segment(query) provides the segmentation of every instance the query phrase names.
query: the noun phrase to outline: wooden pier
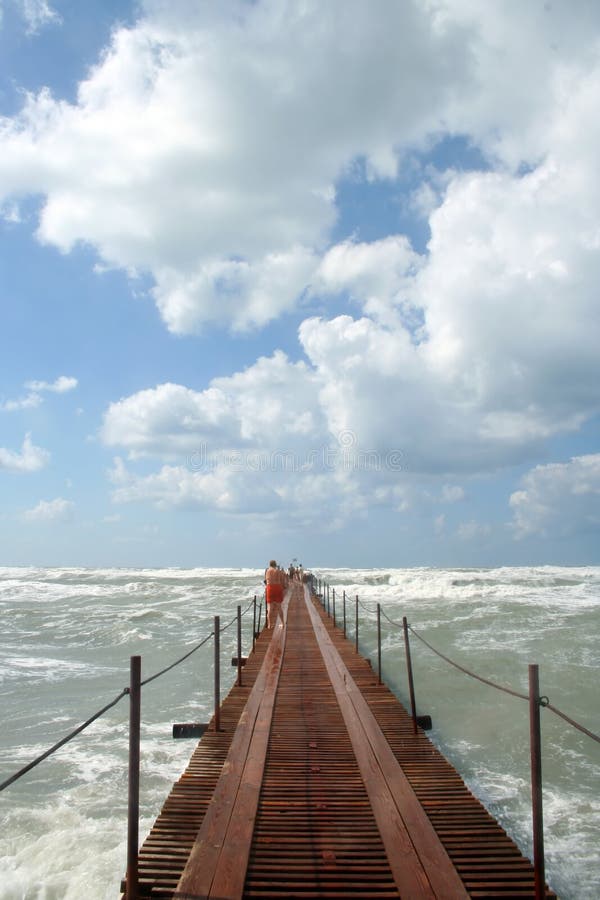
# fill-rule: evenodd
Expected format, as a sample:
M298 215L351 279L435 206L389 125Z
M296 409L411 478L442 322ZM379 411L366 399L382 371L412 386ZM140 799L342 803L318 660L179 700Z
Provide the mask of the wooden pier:
M411 717L340 630L335 627L305 586L294 583L287 594L284 609L286 625L262 632L243 670L243 686L234 685L220 709L220 731L214 731L214 722L198 744L184 773L174 786L139 854L139 896L191 900L199 898L406 898L534 898L534 868L421 730L415 734Z

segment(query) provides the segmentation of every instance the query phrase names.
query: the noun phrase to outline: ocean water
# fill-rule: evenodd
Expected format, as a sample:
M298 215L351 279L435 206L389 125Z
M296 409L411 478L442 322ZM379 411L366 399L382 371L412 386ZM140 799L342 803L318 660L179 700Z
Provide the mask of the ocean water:
M128 683L130 655L142 655L142 678L148 678L184 655L212 632L214 615L221 615L221 627L233 623L221 636L223 697L236 676L227 663L237 653L236 608L242 606L244 654L251 644L251 603L255 593L262 600L262 572L257 569L66 569L0 568L0 609L4 638L0 647L0 781L4 780L116 697ZM600 733L600 568L518 568L488 569L330 569L317 572L335 589L338 618L346 591L348 634L354 636L354 597L359 596L361 651L376 663L376 604L382 604L382 677L408 703L401 620L406 615L413 629L448 657L487 678L527 694L529 662L540 664L540 689L554 705L596 733ZM118 897L126 859L128 703L125 697L80 735L0 794L0 900L106 900ZM531 855L528 703L471 680L435 655L412 635L411 644L418 712L432 715L431 737L526 854ZM600 746L546 709L542 711L544 810L547 880L564 900L596 900L600 895ZM213 659L211 641L179 666L142 688L141 839L147 834L172 784L186 765L196 742L172 740L172 723L209 720L212 710Z

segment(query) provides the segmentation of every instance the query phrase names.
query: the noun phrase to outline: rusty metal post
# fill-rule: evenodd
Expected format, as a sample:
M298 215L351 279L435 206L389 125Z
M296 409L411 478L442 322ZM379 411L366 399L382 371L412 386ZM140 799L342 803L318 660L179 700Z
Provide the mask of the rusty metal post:
M328 583L327 585L327 614L329 617L330 613L330 587Z
M333 588L332 593L332 610L333 624L335 628L336 622L336 595L335 588Z
M416 706L414 684L409 639L407 618L403 616L403 628L408 680L411 708L411 713L413 724L413 730L414 734L417 734L417 727Z
M358 654L359 648L359 613L358 608L359 602L358 593L355 596L355 650Z
M241 605L237 605L237 686L242 686L242 622Z
M215 615L214 620L214 710L214 714L215 732L221 731L220 726L220 617Z
M381 606L379 602L377 604L377 631L378 665L378 684L381 685L382 683L382 665L381 642Z
M257 598L255 593L253 600L253 618L252 641L252 648L254 651L256 640L257 635L256 626L256 616Z
M346 593L343 589L343 629L344 639L346 636L347 627L346 612Z
M529 664L529 701L532 802L533 848L534 859L535 895L536 900L542 900L545 893L545 868L543 822L542 782L541 741L539 679L539 665Z
M140 779L140 741L141 719L141 656L131 656L130 661L130 685L129 689L130 701L129 750L128 811L128 819L126 892L127 900L138 900L139 896L138 852L139 846L139 801Z

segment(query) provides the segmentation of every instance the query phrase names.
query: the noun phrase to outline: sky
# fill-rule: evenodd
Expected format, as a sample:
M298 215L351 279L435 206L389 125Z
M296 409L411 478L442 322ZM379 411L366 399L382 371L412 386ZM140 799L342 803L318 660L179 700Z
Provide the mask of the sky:
M262 566L271 558L312 567L600 565L600 5L593 0L327 0L86 0L0 0L0 566Z

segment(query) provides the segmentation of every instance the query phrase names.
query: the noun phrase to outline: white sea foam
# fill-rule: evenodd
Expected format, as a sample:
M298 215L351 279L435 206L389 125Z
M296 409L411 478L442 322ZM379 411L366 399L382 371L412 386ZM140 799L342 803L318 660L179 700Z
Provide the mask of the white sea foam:
M0 731L0 779L8 776L119 694L128 681L129 656L141 653L143 678L168 666L213 632L213 615L221 614L221 626L234 621L238 603L245 611L256 593L262 601L262 569L80 569L0 568L0 611L6 636L0 657L5 715L11 726ZM528 662L539 662L542 689L556 705L598 734L597 672L600 666L600 569L547 567L490 569L333 569L316 573L335 587L338 617L346 591L349 635L354 636L354 595L359 594L361 651L376 659L375 604L383 605L383 677L406 703L407 688L401 622L406 615L412 627L440 651L487 678L526 692ZM87 730L0 795L0 900L103 900L116 897L125 866L128 702L122 700ZM433 716L432 737L527 853L530 849L528 704L463 676L411 636L418 710ZM564 900L591 900L600 896L600 747L545 709L543 719L547 877ZM186 764L193 746L170 738L173 722L208 719L212 705L212 646L210 642L182 664L144 687L142 705L142 836L149 829L172 784ZM223 660L236 653L236 628L231 626L221 635ZM245 650L250 642L251 612L243 620ZM223 667L223 693L233 681L234 671Z
M105 673L105 668L90 666L89 662L70 660L59 658L26 656L28 657L6 656L0 663L0 684L6 680L18 680L22 682L22 678L28 678L36 681L57 682L73 678L95 678L100 672Z

